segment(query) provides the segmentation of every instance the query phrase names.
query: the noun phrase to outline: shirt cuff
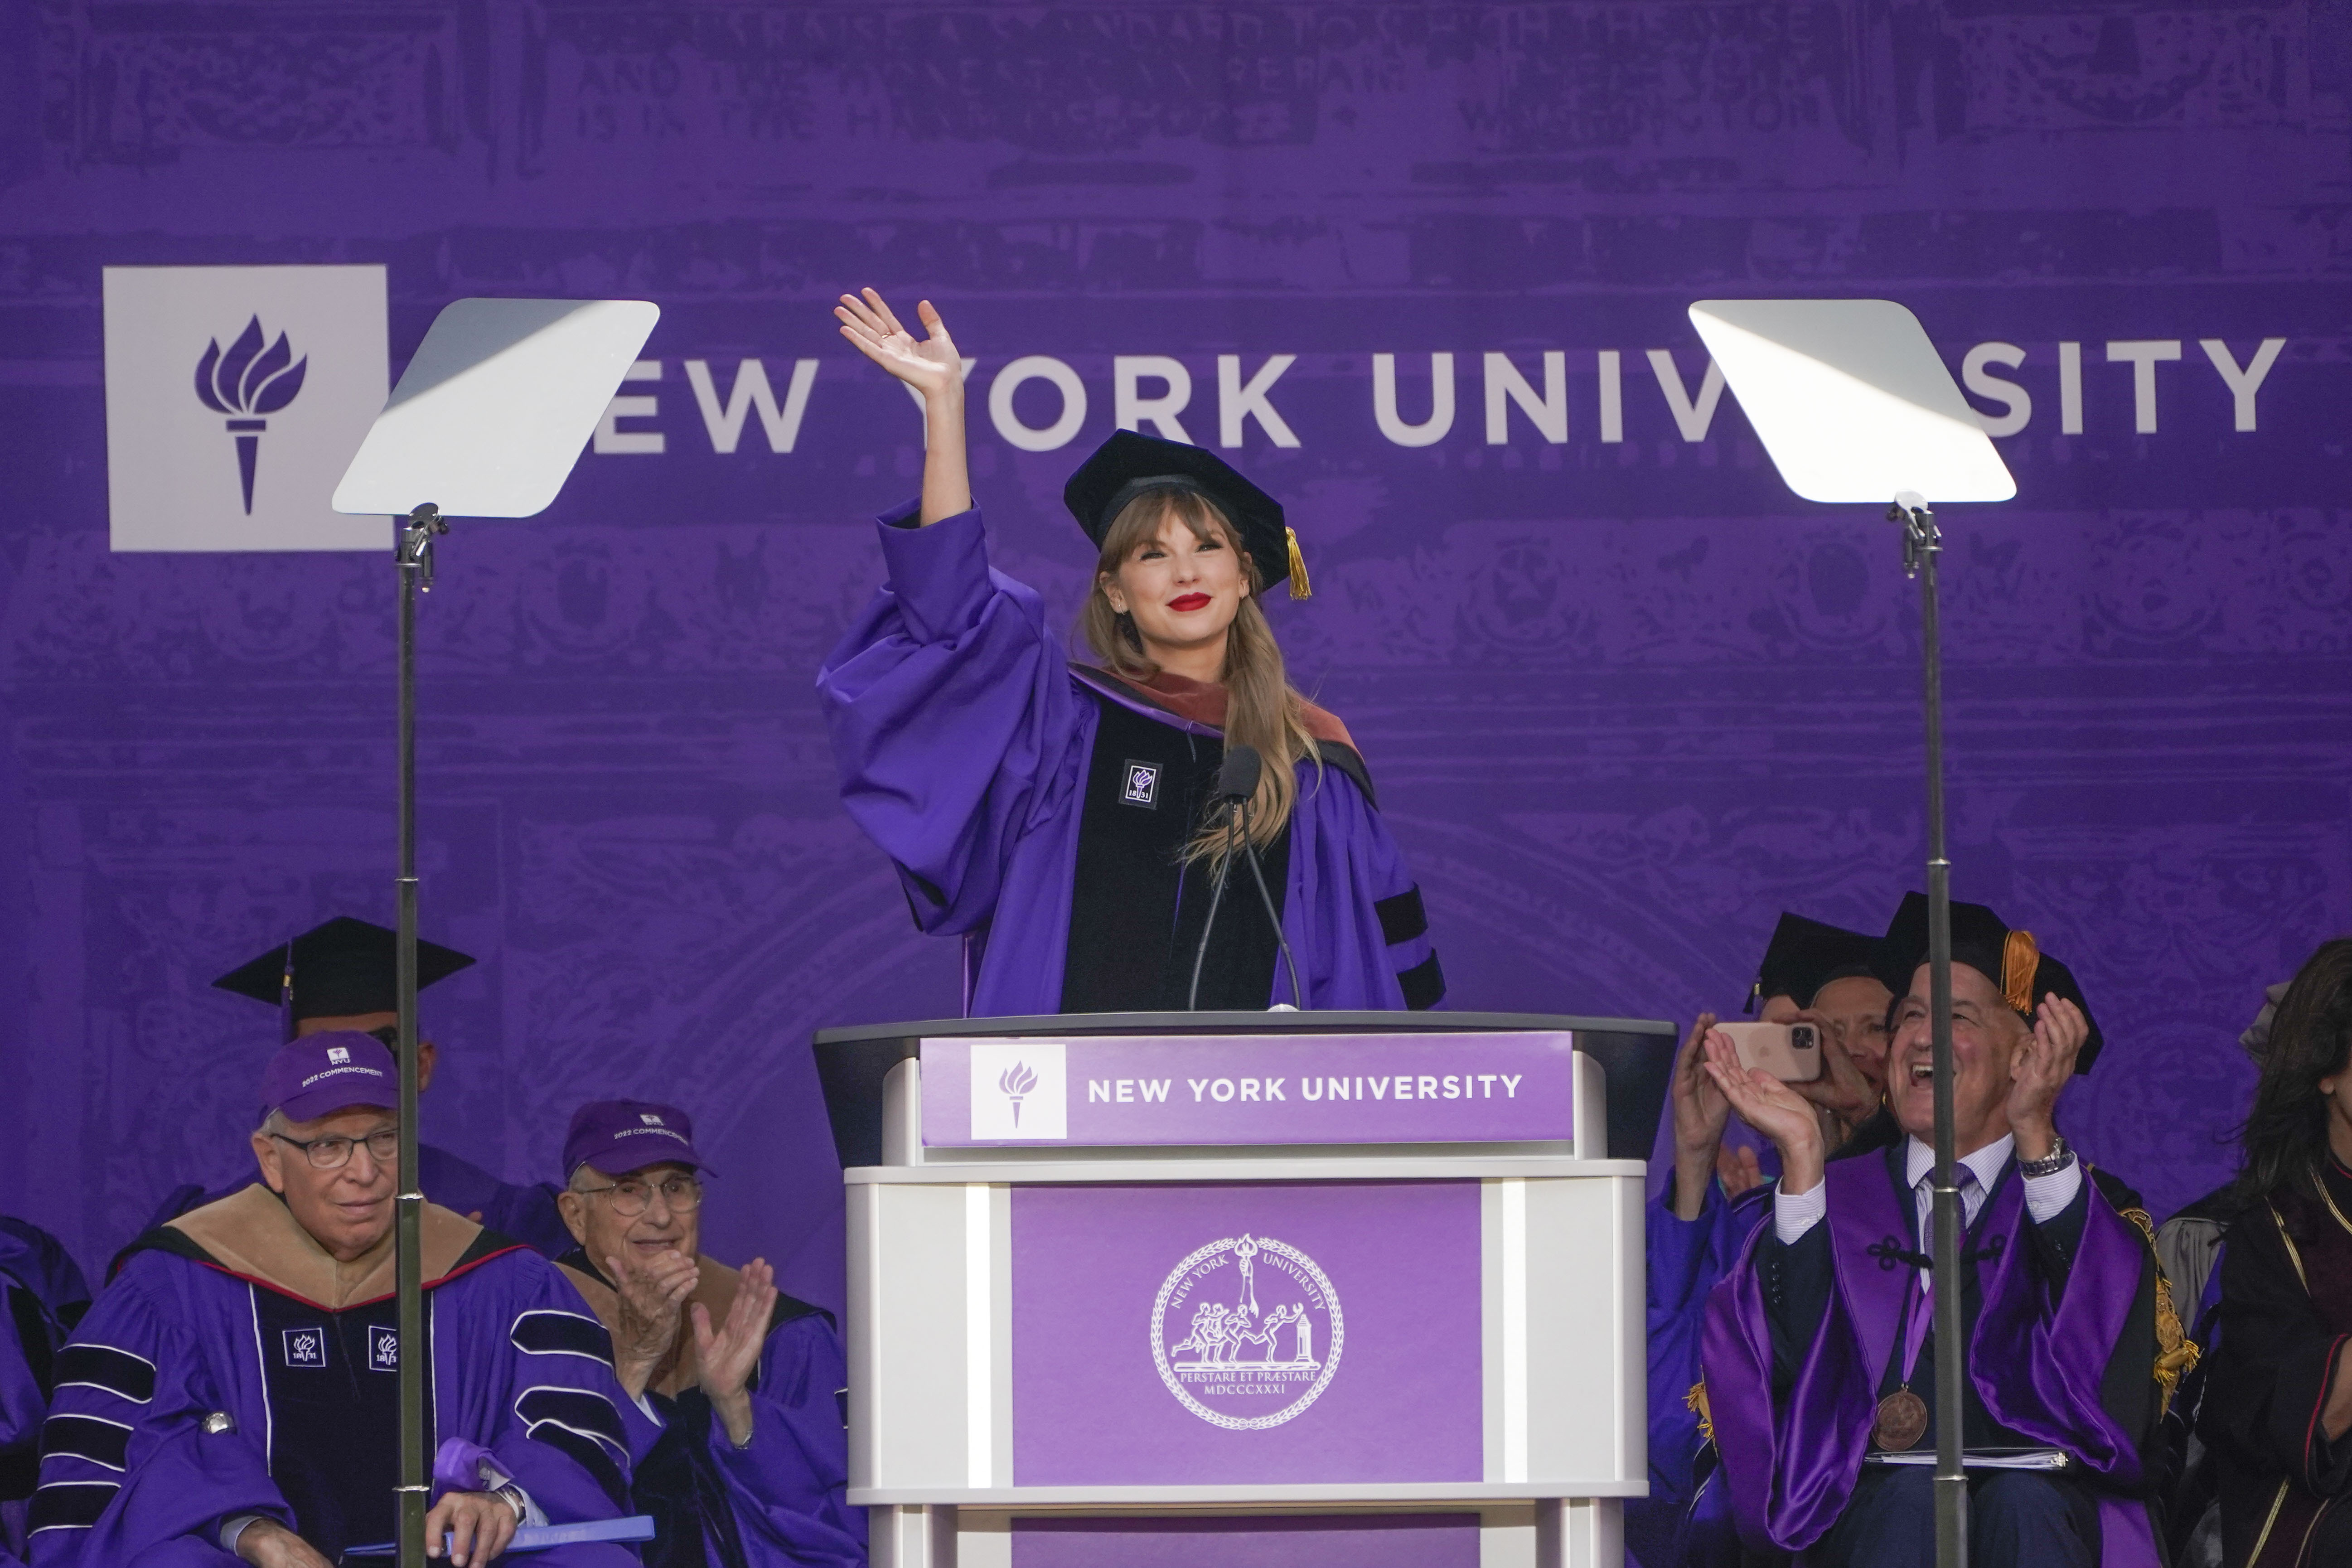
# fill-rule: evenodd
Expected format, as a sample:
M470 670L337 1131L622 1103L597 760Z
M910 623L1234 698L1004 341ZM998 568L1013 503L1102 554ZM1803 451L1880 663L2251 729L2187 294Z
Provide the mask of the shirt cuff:
M2046 1224L2054 1219L2073 1204L2082 1188L2082 1169L2079 1158L2070 1159L2063 1169L2050 1175L2023 1177L2025 1201L2031 1217L2035 1224Z
M218 1538L221 1550L234 1556L236 1552L236 1543L245 1530L267 1516L257 1513L247 1513L232 1517L223 1522L219 1530Z
M1776 1189L1774 1196L1774 1226L1777 1238L1784 1246L1793 1246L1826 1216L1826 1183L1824 1179L1808 1192L1792 1194L1783 1187Z

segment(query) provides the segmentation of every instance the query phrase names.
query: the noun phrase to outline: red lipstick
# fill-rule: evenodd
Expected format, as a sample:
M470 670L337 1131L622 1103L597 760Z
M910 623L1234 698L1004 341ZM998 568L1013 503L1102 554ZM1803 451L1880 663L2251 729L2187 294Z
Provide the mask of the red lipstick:
M1168 608L1179 612L1189 612L1206 607L1212 601L1209 595L1200 593L1182 595L1169 602Z

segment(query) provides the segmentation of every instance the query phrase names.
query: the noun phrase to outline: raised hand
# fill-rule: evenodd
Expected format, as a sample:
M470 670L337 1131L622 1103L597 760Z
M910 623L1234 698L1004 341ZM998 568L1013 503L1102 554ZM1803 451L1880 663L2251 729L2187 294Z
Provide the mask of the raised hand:
M916 388L928 401L935 395L961 395L962 382L961 361L940 316L928 300L919 301L916 311L926 334L919 342L901 323L877 292L868 287L858 296L844 294L835 310L842 335L888 374Z
M2020 1160L2046 1158L2055 1141L2054 1108L2058 1096L2074 1075L2075 1060L2089 1033L2088 1020L2079 1007L2063 997L2050 994L2039 1005L2031 1036L2018 1046L2011 1059L2011 1079L2005 1107Z
M878 293L868 287L857 296L844 294L835 309L842 335L884 370L918 392L924 405L926 451L918 521L924 527L972 508L963 415L963 374L961 359L939 313L928 300L919 302L918 315L926 335L919 342L899 321Z
M1699 1014L1677 1055L1671 1081L1676 1164L1675 1211L1684 1220L1696 1220L1703 1210L1707 1184L1717 1173L1717 1157L1728 1120L1729 1103L1706 1073L1703 1042L1718 1021L1713 1013Z
M693 1258L675 1250L664 1250L641 1262L613 1255L604 1260L607 1278L614 1281L617 1301L616 1321L612 1331L615 1374L632 1398L641 1395L678 1344L683 1305L698 1282L698 1268Z
M1828 1115L1835 1124L1830 1129L1832 1146L1843 1142L1853 1129L1878 1110L1882 1092L1871 1084L1844 1046L1843 1038L1831 1020L1811 1010L1800 1011L1791 1021L1811 1023L1817 1027L1823 1065L1822 1075L1814 1080L1789 1086Z
M698 1302L690 1308L701 1386L738 1448L751 1441L753 1419L746 1384L763 1348L777 1294L772 1268L756 1258L742 1268L739 1287L723 1324L714 1329L708 1309Z
M1787 1085L1766 1071L1742 1067L1731 1038L1718 1030L1710 1032L1705 1041L1706 1072L1729 1102L1730 1109L1768 1137L1780 1155L1782 1189L1791 1193L1809 1192L1821 1178L1824 1159L1822 1134L1813 1107Z

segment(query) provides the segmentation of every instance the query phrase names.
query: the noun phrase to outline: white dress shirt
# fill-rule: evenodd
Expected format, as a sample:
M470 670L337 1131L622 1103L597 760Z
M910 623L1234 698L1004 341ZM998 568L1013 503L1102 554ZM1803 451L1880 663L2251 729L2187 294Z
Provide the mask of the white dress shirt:
M1956 1173L1963 1211L1963 1226L1973 1223L2014 1149L2014 1135L2008 1135L1958 1160ZM2052 1175L2023 1177L2025 1201L2031 1216L2036 1224L2048 1223L2067 1208L2080 1193L2083 1178L2079 1157ZM1774 1196L1775 1233L1783 1246L1793 1245L1827 1215L1827 1185L1825 1178L1806 1193L1790 1194L1783 1185ZM1921 1251L1929 1244L1934 1149L1914 1136L1906 1145L1906 1178L1915 1194L1916 1227ZM1928 1289L1930 1272L1921 1269L1921 1289Z

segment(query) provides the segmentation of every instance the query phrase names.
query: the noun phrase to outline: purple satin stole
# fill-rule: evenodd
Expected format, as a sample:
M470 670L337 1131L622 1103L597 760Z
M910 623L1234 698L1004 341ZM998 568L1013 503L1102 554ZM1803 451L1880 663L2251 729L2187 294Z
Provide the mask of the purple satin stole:
M1741 1536L1757 1551L1803 1552L1826 1534L1850 1502L1872 1435L1880 1383L1893 1355L1910 1267L1889 1254L1914 1248L1913 1199L1891 1178L1885 1155L1835 1162L1829 1168L1828 1226L1837 1286L1783 1408L1774 1409L1770 1332L1755 1250L1769 1227L1763 1227L1709 1300L1702 1358L1724 1475ZM2032 1444L2064 1449L2109 1486L2135 1489L2143 1480L2135 1435L2122 1429L2100 1405L2102 1379L2131 1314L2150 1255L2141 1235L2112 1208L2085 1176L2088 1214L2067 1285L2055 1301L2032 1266L2021 1180L2000 1181L1965 1240L1978 1253L1981 1306L1969 1352L1970 1377L1990 1416ZM2134 1499L2101 1499L2106 1566L2158 1562L2146 1510Z

